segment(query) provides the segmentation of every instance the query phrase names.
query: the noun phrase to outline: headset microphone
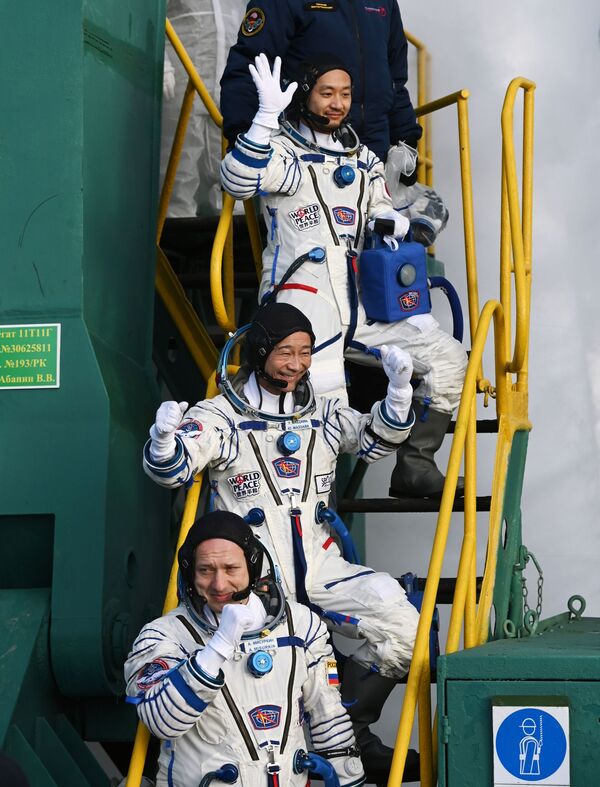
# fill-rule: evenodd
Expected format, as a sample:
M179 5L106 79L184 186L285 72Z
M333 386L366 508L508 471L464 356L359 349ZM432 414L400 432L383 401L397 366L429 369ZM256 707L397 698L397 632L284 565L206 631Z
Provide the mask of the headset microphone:
M264 371L258 370L255 373L264 379L271 384L283 390L287 387L288 383L284 380L277 379L273 377Z

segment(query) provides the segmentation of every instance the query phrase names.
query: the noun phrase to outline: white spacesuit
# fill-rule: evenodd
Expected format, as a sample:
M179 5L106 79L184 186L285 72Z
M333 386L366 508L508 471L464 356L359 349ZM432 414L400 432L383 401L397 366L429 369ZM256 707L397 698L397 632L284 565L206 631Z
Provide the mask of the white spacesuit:
M208 466L214 507L246 515L254 508L264 511L264 525L257 521L257 532L282 569L287 594L306 604L323 617L335 631L361 642L345 670L357 668L353 701L361 691L369 702L380 696L368 721L378 718L381 706L397 680L408 671L419 617L398 582L390 575L344 561L327 525L317 515L320 506L327 506L334 485L336 463L339 453L353 453L370 463L392 452L407 438L414 419L411 411L410 358L400 350L384 352L384 366L390 378L387 399L374 405L370 415L363 415L335 400L314 396L306 378L291 392L271 395L259 382L270 354L288 335L304 331L313 338L310 322L292 305L273 302L260 309L245 340L251 368L242 367L232 384L226 379L227 347L219 365L223 394L190 407L172 402L161 405L144 451L144 469L157 483L169 488L189 484L198 472ZM350 708L351 717L363 712L360 701Z
M167 15L211 96L218 105L220 96L220 81L231 45L235 42L246 4L245 0L167 0ZM169 207L169 217L180 218L219 214L222 203L218 166L221 159L221 131L210 117L200 98L196 96L188 125ZM160 173L162 182L166 170L188 77L168 39L165 44Z
M367 224L376 218L394 219L394 237L404 237L410 222L394 210L385 182L383 165L375 154L362 145L349 125L334 135L317 130L318 124L306 125L319 116L307 110L307 100L318 81L333 70L348 70L339 64L330 62L309 68L296 93L301 98L293 113L300 116L293 124L277 117L291 99L291 87L282 92L276 65L272 76L267 62L258 58L253 75L262 105L249 132L240 136L221 164L222 187L238 200L259 195L268 232L260 291L261 300L275 289L277 300L293 303L310 318L316 337L311 377L316 392L346 400L344 356L360 364L378 365L377 351L383 344L399 346L411 354L415 375L420 381L415 391L418 417L433 413L426 428L417 423L412 440L423 429L422 442L392 480L392 486L415 496L441 492L443 477L432 462L423 457L433 445L432 455L438 449L451 416L460 399L467 359L461 344L440 328L432 314L418 314L393 323L368 320L360 299L360 254ZM306 260L298 267L291 265L316 246L326 253ZM425 482L426 473L432 474L430 483Z
M258 542L241 518L223 511L201 517L191 530L179 555L181 605L170 613L145 625L135 641L124 668L129 701L135 704L140 718L153 734L163 740L159 760L157 787L197 787L211 782L210 775L226 765L239 771L235 783L245 787L306 786L308 773L299 771L295 757L309 748L328 759L344 787L356 787L365 781L350 720L340 700L336 662L324 624L306 607L285 599L271 572L271 593L255 594L264 556L253 570L249 557ZM243 603L229 603L217 614L193 588L194 566L190 565L189 580L184 578L185 552L192 558L199 542L225 538L241 546L252 575Z

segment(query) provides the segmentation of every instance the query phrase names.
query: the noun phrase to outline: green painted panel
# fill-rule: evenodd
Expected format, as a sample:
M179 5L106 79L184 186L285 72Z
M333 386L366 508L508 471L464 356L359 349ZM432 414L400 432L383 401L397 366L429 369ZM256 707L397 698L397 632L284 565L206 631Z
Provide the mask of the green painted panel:
M60 388L49 390L1 390L0 433L11 450L2 452L0 463L3 491L0 513L0 535L8 555L26 559L21 579L11 566L1 568L0 577L8 587L24 586L27 575L31 586L51 583L50 649L42 652L63 695L74 697L103 696L122 689L122 663L131 642L145 620L160 611L170 560L170 495L152 484L141 469L141 452L159 397L151 356L155 261L154 242L157 191L161 79L164 38L164 0L87 0L66 0L61 3L14 3L4 8L6 77L12 85L0 116L1 147L11 152L0 168L2 194L9 196L0 215L0 258L4 261L0 298L0 324L60 323L62 344ZM26 560L38 526L44 538L37 546L47 554ZM20 699L13 712L18 716L24 706Z
M49 679L50 689L52 684L47 662L47 653L40 649L39 644L40 638L47 641L49 609L49 591L45 589L28 589L24 590L0 590L0 641L2 645L2 657L0 663L0 745L2 746L18 703L22 703L21 707L31 703L31 707L39 707L48 693L48 690L41 690L39 698L35 698L36 691ZM42 668L42 678L39 682L32 674L40 664L46 666ZM22 730L27 734L33 731L33 727L24 722Z
M445 746L445 778L440 780L441 787L482 787L493 784L492 701L496 696L522 698L523 704L545 704L534 698L554 697L567 699L570 710L570 750L572 787L591 787L597 784L600 770L600 750L597 744L600 713L600 681L561 681L555 680L535 681L523 680L501 681L453 680L446 683L446 714L449 720L448 742Z

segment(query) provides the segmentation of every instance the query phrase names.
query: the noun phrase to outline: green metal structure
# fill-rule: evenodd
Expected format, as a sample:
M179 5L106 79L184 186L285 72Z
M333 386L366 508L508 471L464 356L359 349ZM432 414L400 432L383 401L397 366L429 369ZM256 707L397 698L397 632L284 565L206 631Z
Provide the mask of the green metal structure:
M171 537L169 499L142 474L140 451L159 396L152 361L155 253L154 249L165 2L93 0L66 0L60 3L14 3L3 8L6 91L0 121L3 209L0 213L2 274L0 325L61 324L60 385L57 389L0 389L0 430L2 434L0 536L3 549L0 564L0 745L22 762L32 785L75 785L108 783L81 740L132 739L136 714L114 698L122 691L122 665L131 641L144 621L161 610Z

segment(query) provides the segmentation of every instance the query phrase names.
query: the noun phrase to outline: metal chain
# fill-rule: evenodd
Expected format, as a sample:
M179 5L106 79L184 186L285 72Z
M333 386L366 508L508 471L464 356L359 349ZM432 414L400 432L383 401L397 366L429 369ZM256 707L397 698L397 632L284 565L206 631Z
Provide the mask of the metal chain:
M541 615L543 600L543 585L544 581L543 572L539 563L533 553L529 551L523 545L522 562L522 568L525 568L531 558L538 572L537 591L537 602L535 612L539 621ZM523 608L524 616L529 611L527 581L523 572L521 578L523 602Z

